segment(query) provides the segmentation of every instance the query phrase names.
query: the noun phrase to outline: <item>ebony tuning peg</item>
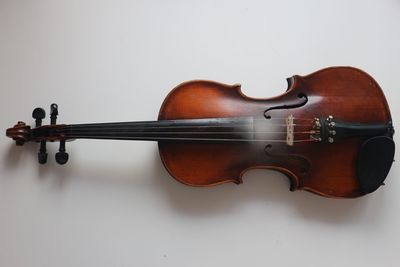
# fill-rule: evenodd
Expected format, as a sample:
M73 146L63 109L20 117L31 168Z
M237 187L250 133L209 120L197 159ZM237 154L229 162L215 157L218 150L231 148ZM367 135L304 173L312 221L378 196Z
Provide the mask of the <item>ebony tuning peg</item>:
M60 143L59 152L56 153L55 158L57 163L61 165L67 163L69 156L67 152L66 154L65 144L65 140L61 140ZM40 147L38 155L38 160L40 164L45 164L47 161L48 154L46 148L46 141L42 140L44 141L40 141ZM40 127L42 125L42 121L45 117L45 113L44 109L40 108L36 108L33 110L32 117L35 119L36 127ZM57 120L58 112L58 105L53 103L50 107L50 115L51 125L55 125Z
M51 124L53 125L57 123L56 122L58 114L58 105L54 103L52 105L51 103L50 110L51 110L50 113Z
M61 140L60 142L59 153L58 151L55 155L55 159L58 164L62 165L68 162L69 156L67 152L66 154L65 141L66 140ZM58 112L58 105L54 103L52 105L51 103L50 110L51 108L50 115L51 123L52 125L56 124L57 117L59 113Z
M60 141L60 145L59 152L56 153L55 158L57 163L61 165L67 163L69 156L67 152L66 154L65 144L65 140L61 140L63 141Z
M47 158L48 154L46 151L46 141L41 141L40 143L40 147L38 155L38 160L40 164L45 164L47 162Z
M40 127L42 125L42 121L45 117L46 114L44 109L39 107L37 108L35 108L32 113L32 116L35 120L36 127ZM45 164L47 161L47 157L48 155L46 149L46 141L41 141L40 144L40 148L38 154L38 162L41 164Z
M35 119L36 127L40 127L42 125L42 121L45 117L46 114L44 109L39 107L37 108L35 108L32 113L32 117Z

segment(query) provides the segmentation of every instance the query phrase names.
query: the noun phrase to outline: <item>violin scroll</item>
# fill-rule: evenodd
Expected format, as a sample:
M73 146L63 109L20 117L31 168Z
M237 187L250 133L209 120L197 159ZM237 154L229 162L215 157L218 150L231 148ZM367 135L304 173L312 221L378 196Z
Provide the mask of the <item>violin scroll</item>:
M17 146L21 146L24 145L25 142L27 142L31 141L31 130L30 126L26 125L24 122L20 121L18 123L11 128L7 129L6 132L7 137L9 137L13 139L16 143Z

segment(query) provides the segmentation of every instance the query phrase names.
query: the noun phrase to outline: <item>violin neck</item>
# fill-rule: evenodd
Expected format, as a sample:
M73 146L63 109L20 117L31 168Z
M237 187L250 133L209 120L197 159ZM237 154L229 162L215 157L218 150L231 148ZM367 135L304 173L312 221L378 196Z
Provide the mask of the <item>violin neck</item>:
M233 141L248 140L253 138L252 134L253 130L253 119L249 117L242 117L238 118L218 118L196 119L163 120L157 121L130 122L108 123L82 124L66 125L64 131L66 139L101 139L124 140L172 141L208 141L212 140L217 141Z

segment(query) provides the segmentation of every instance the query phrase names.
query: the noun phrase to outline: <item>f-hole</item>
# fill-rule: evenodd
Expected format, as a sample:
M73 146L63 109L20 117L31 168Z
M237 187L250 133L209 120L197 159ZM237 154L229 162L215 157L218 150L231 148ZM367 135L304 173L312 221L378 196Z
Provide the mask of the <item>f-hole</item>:
M283 105L275 106L269 108L264 111L264 117L267 119L271 119L271 115L268 114L269 111L279 109L292 109L304 106L308 101L308 97L303 93L299 93L297 96L300 101L301 102L288 104Z

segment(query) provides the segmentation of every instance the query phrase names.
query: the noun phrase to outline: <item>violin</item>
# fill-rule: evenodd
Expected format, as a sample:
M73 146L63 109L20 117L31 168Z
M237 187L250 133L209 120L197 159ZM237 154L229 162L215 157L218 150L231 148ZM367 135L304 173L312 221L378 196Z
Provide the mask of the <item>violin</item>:
M66 164L69 156L66 150L66 141L77 139L100 139L157 141L162 162L170 174L178 181L190 186L211 186L229 182L240 184L244 173L248 170L256 168L272 169L284 173L290 180L290 190L305 190L325 197L350 198L362 196L375 191L384 183L393 162L395 147L393 139L394 129L388 104L378 83L364 71L351 67L329 67L305 76L296 75L287 79L288 87L285 93L271 98L259 99L243 95L240 84L230 85L204 80L191 81L180 84L169 93L162 104L156 121L122 122L78 124L57 124L58 108L56 104L51 104L50 125L41 125L45 115L43 108L35 108L32 115L35 120L35 126L31 127L20 121L14 127L7 129L6 134L20 145L31 141L41 143L37 161L42 164L47 162L46 141L60 141L60 147L54 158L60 164Z

